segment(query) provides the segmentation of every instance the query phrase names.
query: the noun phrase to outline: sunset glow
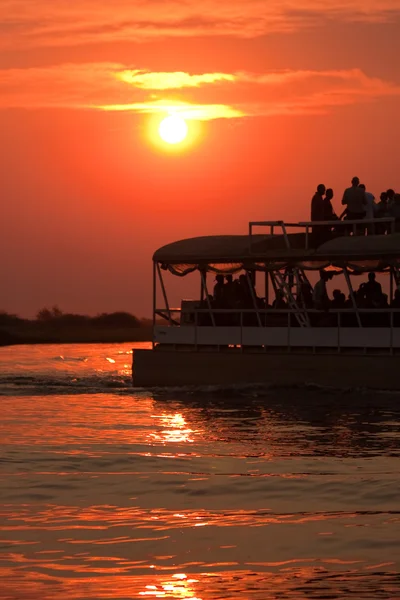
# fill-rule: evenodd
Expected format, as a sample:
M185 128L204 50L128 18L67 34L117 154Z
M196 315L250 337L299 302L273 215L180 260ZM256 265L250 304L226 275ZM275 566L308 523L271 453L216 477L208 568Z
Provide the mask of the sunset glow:
M91 314L124 310L149 318L152 304L151 259L154 251L164 244L188 237L247 233L249 220L303 221L309 219L311 198L318 182L334 189L333 208L341 213L341 196L354 175L358 175L377 199L389 187L398 191L398 153L393 151L400 136L400 67L394 58L400 54L400 0L323 0L278 1L234 0L228 3L208 0L200 12L195 0L130 3L125 0L58 0L4 0L0 2L1 36L0 71L0 127L4 138L0 163L3 201L0 236L3 247L1 310L32 318L41 307L57 305L66 313ZM178 281L171 280L171 302L178 307L181 299ZM198 291L188 285L187 298L194 298Z
M186 122L183 118L178 115L171 115L162 120L159 127L159 134L162 140L169 144L178 144L183 141L186 137L188 132L188 128Z

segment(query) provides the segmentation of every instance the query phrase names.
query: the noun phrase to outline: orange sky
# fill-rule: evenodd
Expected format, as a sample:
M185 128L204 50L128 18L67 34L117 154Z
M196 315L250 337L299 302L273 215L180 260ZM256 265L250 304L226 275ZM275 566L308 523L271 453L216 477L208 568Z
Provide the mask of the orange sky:
M0 180L1 184L0 257L0 309L32 317L40 307L57 304L65 311L93 314L104 311L128 310L144 317L151 313L151 254L157 247L176 239L198 235L246 232L248 220L279 218L308 219L310 199L318 182L334 188L338 204L343 190L353 175L358 175L375 195L390 187L399 188L400 140L400 0L233 0L225 3L215 0L177 2L122 0L2 0L0 4ZM168 152L151 142L152 121L163 117L166 105L178 106L189 118L189 143L180 151Z

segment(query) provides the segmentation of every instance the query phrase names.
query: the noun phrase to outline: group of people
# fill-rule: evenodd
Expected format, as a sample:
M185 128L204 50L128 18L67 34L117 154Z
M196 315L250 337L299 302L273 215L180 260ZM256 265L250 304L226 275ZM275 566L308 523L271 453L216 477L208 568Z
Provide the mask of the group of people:
M256 312L245 313L240 317L240 311L245 309L254 310L255 306L259 309L288 309L287 299L281 290L277 289L274 300L271 305L264 299L257 296L251 274L242 274L235 280L231 274L227 275L217 274L213 293L204 301L203 308L211 305L212 309L226 310L226 313L215 313L214 320L219 325L238 325L241 318L244 325L257 325ZM327 315L330 309L354 309L354 302L357 308L368 309L380 309L389 308L388 296L382 290L382 286L377 280L374 272L368 273L368 280L360 284L359 288L346 298L345 294L339 289L334 289L330 299L327 289L327 283L335 274L321 269L319 279L313 289L307 280L301 284L297 294L297 302L300 307L307 309L315 309ZM396 289L394 298L389 307L400 309L400 289ZM200 324L211 325L209 314L203 314ZM319 324L316 314L311 313L310 319L315 325ZM382 317L364 314L361 319L378 319ZM344 314L341 322L346 325L351 316ZM400 313L396 318L396 324L400 325ZM262 316L265 323L272 317ZM296 324L293 314L290 319Z
M316 222L349 220L347 221L362 220L368 220L393 217L395 222L396 231L400 231L400 194L391 189L381 193L379 202L376 202L375 196L366 190L366 186L360 182L359 177L353 177L351 186L345 190L342 200L342 204L345 208L340 216L336 214L332 204L334 194L331 188L326 189L324 184L319 184L311 202L311 221ZM332 234L345 235L353 231L352 227L332 226L314 226L313 231L315 244L319 245L328 239ZM376 224L366 223L365 226L359 224L356 228L356 234L361 235L374 233L383 234L390 232L390 223L380 223Z
M326 286L327 281L333 276L328 272L321 269L319 281L316 284L312 293L312 302L307 307L323 310L327 310L330 308L342 309L354 307L353 300L350 295L346 300L345 294L338 289L333 290L332 299L329 298ZM374 309L381 308L389 308L387 295L383 293L381 284L376 280L376 276L374 272L368 273L368 281L361 283L358 290L354 290L353 294L355 303L358 308ZM395 297L391 304L392 308L400 308L400 290L396 290Z
M242 274L235 280L231 274L227 275L217 274L216 281L211 300L214 308L219 309L245 309L254 307L254 299L257 299L253 283L246 275Z

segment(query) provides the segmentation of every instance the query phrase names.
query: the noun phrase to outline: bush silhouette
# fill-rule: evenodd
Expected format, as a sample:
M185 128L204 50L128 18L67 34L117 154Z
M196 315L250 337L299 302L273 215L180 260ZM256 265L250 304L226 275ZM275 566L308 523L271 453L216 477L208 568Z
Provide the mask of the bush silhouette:
M141 324L139 319L133 315L129 313L123 312L116 312L112 313L104 313L97 316L92 319L92 323L102 327L128 327L135 328L140 327Z

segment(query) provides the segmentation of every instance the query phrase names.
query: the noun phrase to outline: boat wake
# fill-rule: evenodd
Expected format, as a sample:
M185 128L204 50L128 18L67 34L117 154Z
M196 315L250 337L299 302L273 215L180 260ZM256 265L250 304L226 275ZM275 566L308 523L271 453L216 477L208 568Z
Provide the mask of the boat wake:
M132 392L132 382L130 377L122 376L106 373L92 375L86 375L79 377L64 375L48 375L44 374L36 375L22 375L8 374L0 376L0 395L11 396L29 395L33 396L69 394L87 394L110 393L111 390L114 393Z
M361 386L356 388L323 386L312 382L307 382L297 385L258 384L253 383L225 385L200 385L165 387L154 387L142 388L134 387L130 376L104 372L76 377L66 374L36 374L18 375L10 373L0 376L0 395L7 396L33 395L32 396L71 394L97 394L108 393L128 395L134 395L144 392L157 397L183 396L205 396L237 398L259 398L279 392L320 392L331 395L341 395L357 393L361 395L375 394L400 395L399 391L383 390L371 390Z

